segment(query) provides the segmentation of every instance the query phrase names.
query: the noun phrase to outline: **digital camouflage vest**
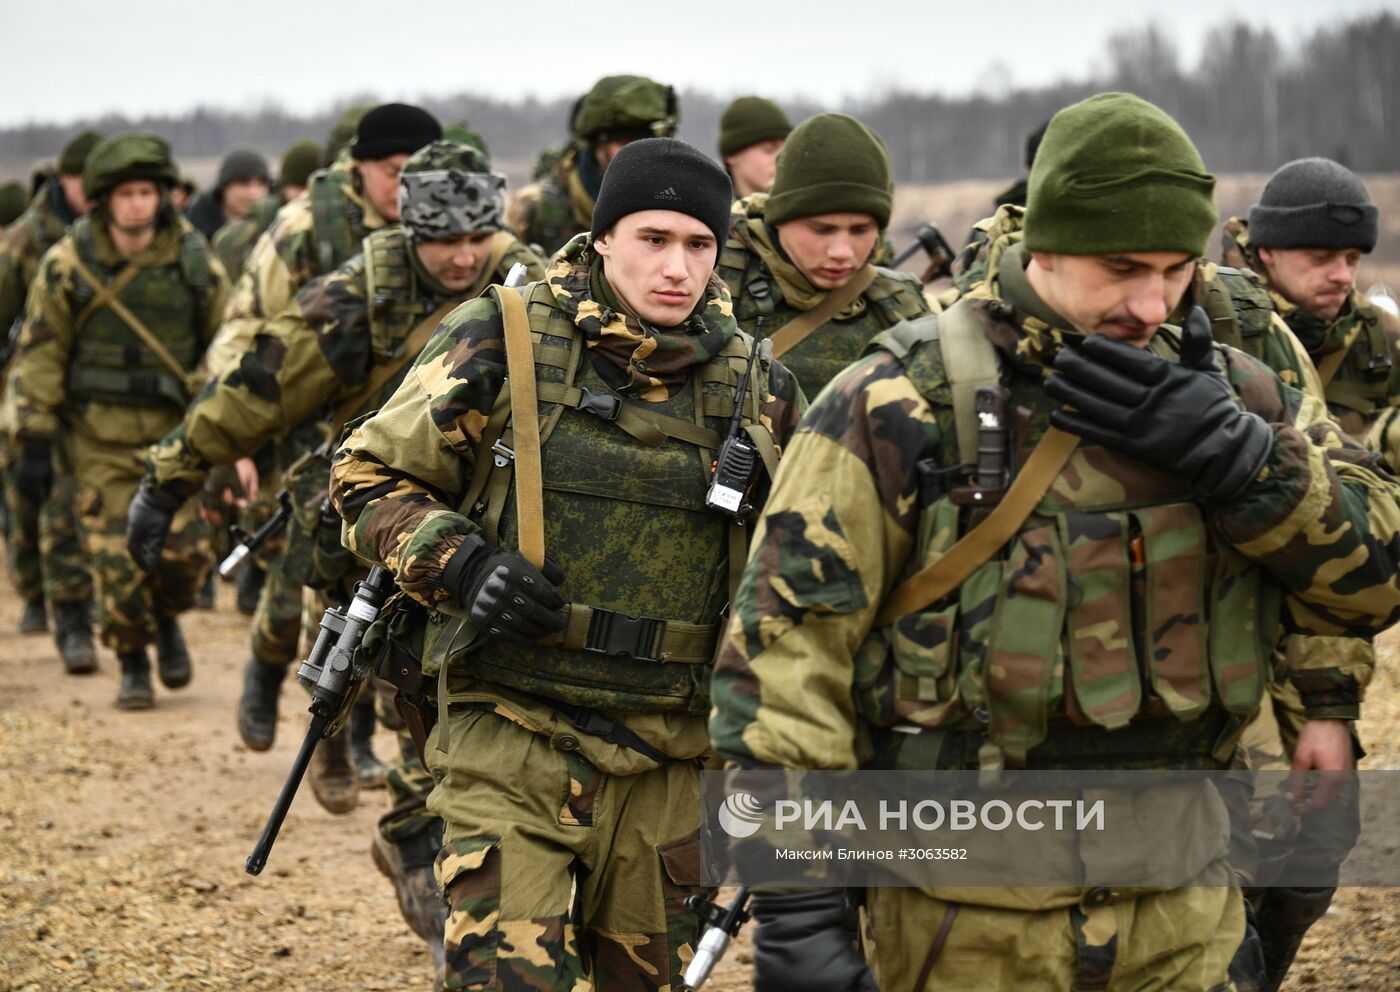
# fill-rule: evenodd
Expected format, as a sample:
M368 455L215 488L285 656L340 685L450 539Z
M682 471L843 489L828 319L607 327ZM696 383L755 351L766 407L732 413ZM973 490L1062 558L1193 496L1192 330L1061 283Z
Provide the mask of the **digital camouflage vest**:
M924 752L924 760L946 767L986 764L988 744L1009 765L1024 760L1028 767L1218 767L1233 748L1232 732L1260 703L1278 625L1283 593L1255 565L1214 538L1200 508L1175 481L1100 447L1081 445L1002 554L984 563L951 595L867 637L856 657L856 705L872 727L933 728L920 736L947 746ZM945 363L944 339L958 335L966 346L992 351L971 308L980 304L965 300L945 314L901 325L874 343L897 356L922 396L946 411L950 386L966 375ZM907 567L910 574L940 558L978 519L958 493L965 480L938 468L964 463L955 435L945 438L938 465L923 473L918 537ZM1003 371L1011 408L1030 411L1018 420L1044 428L1052 403L1036 385ZM1175 339L1159 332L1151 350L1173 359ZM959 421L973 412L954 410Z
M707 712L709 672L731 590L730 562L744 560L744 529L705 505L712 461L735 404L735 392L753 342L737 333L717 358L693 371L691 385L662 403L640 403L614 395L588 359L583 337L544 282L525 290L538 385L542 450L545 547L565 569L575 602L569 606L569 627L559 639L525 647L490 641L471 646L456 642L460 622L440 613L431 615L423 668L430 674L447 662L490 682L577 705L633 712ZM480 524L487 542L513 548L517 543L508 394L503 389L486 429L463 512ZM761 347L740 417L752 434L767 435L756 419L767 388L767 359Z
M881 331L928 312L917 278L890 269L878 268L876 278L863 295L867 305L853 319L829 321L781 356L781 361L793 373L808 398L814 398L829 381L860 357L867 345ZM777 283L739 221L735 225L720 254L716 272L730 289L737 323L746 333L754 334L760 318L765 339L805 312L785 301Z
M69 365L67 395L77 402L96 401L129 406L155 406L169 404L183 410L189 398L185 386L112 308L103 306L92 313L78 331ZM192 229L182 233L178 263L141 269L117 296L161 341L185 370L194 371L203 352L210 283L209 249L202 236ZM101 265L89 217L76 222L70 231L79 260L104 282L111 282L127 265L109 267ZM74 316L80 315L96 294L82 279L75 279L70 304Z

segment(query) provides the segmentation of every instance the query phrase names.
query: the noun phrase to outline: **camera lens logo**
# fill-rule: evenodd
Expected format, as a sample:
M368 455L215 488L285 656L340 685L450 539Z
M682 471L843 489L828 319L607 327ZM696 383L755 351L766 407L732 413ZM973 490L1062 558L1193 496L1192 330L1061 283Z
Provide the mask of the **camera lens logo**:
M718 810L718 821L723 830L731 836L737 838L750 837L758 831L762 823L763 807L755 797L745 791L728 796Z

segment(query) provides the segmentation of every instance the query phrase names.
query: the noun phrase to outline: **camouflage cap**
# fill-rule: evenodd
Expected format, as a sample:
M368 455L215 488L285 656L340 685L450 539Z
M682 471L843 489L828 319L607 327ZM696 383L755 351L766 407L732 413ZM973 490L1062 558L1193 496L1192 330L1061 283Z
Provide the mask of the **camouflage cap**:
M466 235L503 230L504 224L506 178L490 171L490 163L479 150L459 142L438 140L420 149L405 164L399 176L400 221L410 238L426 240L452 240Z
M94 200L120 183L135 180L149 180L164 186L173 186L179 179L167 142L154 134L142 132L128 132L105 140L96 146L87 158L83 174L84 195Z
M26 188L22 183L12 181L0 185L0 227L9 226L21 215L27 207L29 199Z
M80 133L72 138L62 149L57 162L59 173L65 175L81 175L88 155L105 137L96 131L87 130Z
M601 78L576 106L572 122L572 128L576 138L593 143L609 140L673 136L680 118L674 89L643 76L619 75Z

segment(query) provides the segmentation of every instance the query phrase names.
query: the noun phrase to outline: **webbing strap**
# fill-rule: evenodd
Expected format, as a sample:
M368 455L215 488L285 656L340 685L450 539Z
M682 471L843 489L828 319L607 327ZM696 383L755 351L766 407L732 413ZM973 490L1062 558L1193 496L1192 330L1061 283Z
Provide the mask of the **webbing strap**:
M610 654L624 654L630 657L664 663L707 664L711 661L716 640L720 631L720 624L694 624L677 620L637 617L578 603L570 603L565 608L566 627L561 633L541 640L539 644Z
M545 559L541 453L534 359L526 308L520 293L493 286L490 291L496 298L502 317L507 358L507 372L510 383L511 420L514 439L514 465L519 553L537 568L543 568Z
M388 380L401 371L418 356L442 320L459 305L459 300L455 298L443 304L420 322L404 341L402 352L395 358L376 367L362 386L338 405L333 413L331 438L338 441L347 420L381 389Z
M100 288L93 274L80 261L81 274L90 287L97 290L96 294L76 317L73 322L74 331L80 330L93 315L111 303L121 291L139 274L140 270L138 266L130 264L115 276L111 282Z
M1360 335L1363 328L1363 322L1357 321L1340 348L1326 355L1317 367L1319 377L1324 388L1329 385Z
M197 386L190 371L186 369L160 339L112 293L105 303L137 336L157 357L179 381L188 399L197 392ZM105 295L105 287L78 257L74 257L73 262L77 273L100 297ZM118 280L130 270L133 274L127 277L127 283L134 275L133 266L118 276Z
M703 448L714 449L718 447L721 439L717 432L694 423L643 409L619 400L615 422L617 426L638 440L653 447L659 446L668 438L684 441ZM539 400L577 409L583 404L584 392L582 388L555 382L540 382L537 387Z
M876 277L875 267L867 264L843 286L829 292L818 305L795 318L770 336L774 357L780 357L806 339L809 335L832 319L842 310L868 289Z
M1012 537L1029 516L1068 461L1079 443L1078 437L1051 427L1038 443L1000 502L984 520L959 540L937 560L906 580L887 597L875 623L879 626L891 624L900 617L920 610L938 601L955 589Z

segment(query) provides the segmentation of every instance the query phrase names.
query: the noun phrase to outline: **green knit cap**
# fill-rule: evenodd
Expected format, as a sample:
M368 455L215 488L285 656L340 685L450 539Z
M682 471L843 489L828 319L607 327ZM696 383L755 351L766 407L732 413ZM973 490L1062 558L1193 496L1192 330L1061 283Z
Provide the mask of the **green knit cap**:
M321 144L312 139L306 138L295 142L284 151L280 164L278 181L280 185L306 186L312 172L321 167L323 152Z
M1212 196L1216 178L1207 172L1198 151L1181 127L1159 108L1129 93L1102 93L1059 111L1050 122L1029 176L1023 240L1028 250L1077 255L1164 251L1204 255L1219 217Z
M8 226L21 216L27 207L28 203L27 189L19 182L12 181L0 185L0 226Z
M828 113L809 118L792 131L776 163L776 173L764 211L765 221L774 225L800 218L832 213L854 212L872 215L882 229L887 226L892 209L893 189L890 161L883 142L872 130L856 119L845 114Z
M785 112L774 102L758 96L744 96L736 99L726 108L721 117L718 147L721 157L733 154L764 141L786 138L794 128Z

